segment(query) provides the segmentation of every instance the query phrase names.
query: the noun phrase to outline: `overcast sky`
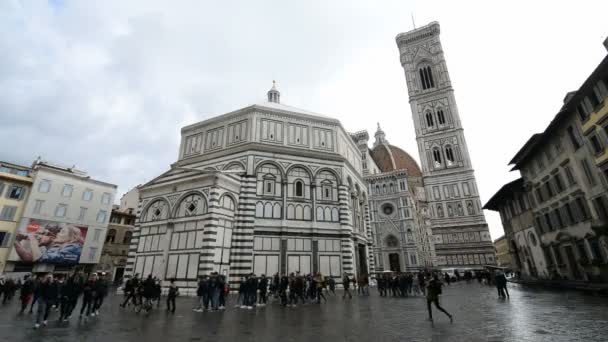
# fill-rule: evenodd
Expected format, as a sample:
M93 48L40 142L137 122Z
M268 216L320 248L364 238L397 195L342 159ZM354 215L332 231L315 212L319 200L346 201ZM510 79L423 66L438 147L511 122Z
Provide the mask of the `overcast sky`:
M396 34L413 29L412 13L417 27L438 20L442 30L441 37L483 204L506 182L518 177L506 164L531 134L542 131L560 107L566 92L577 88L607 53L602 44L608 33L606 22L608 1L581 1L545 6L536 1L515 2L464 1L157 1L34 1L0 0L0 159L28 165L37 157L85 169L95 178L119 185L119 194L162 173L177 159L180 127L263 100L274 78L282 94L282 103L337 117L348 131L368 130L372 136L379 121L390 143L402 147L419 160L404 77L395 41ZM499 218L494 212L485 212L494 239L503 234Z

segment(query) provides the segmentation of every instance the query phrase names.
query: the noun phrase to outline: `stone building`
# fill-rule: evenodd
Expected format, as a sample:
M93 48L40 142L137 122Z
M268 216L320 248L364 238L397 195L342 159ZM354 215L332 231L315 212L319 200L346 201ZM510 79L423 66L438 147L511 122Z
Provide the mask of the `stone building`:
M375 271L369 215L367 185L363 177L361 155L355 142L338 121L323 115L281 104L279 91L274 86L268 93L268 102L253 105L182 128L182 137L178 161L166 172L140 187L140 211L127 264L127 272L155 275L162 279L175 278L182 287L195 287L198 275L216 272L227 275L230 283L237 283L248 273L265 274L300 272L304 274L320 271L325 275L340 278L343 273L359 275Z
M368 146L369 134L365 131L357 132L352 135L361 152L363 176L368 185L370 218L374 240L374 253L377 271L413 271L431 267L433 263L432 235L428 218L426 200L422 183L422 174L416 162L408 153L397 147L389 144L383 131L378 126L372 150Z
M602 166L606 136L601 120L606 110L608 67L608 57L606 57L578 90L567 94L560 110L542 133L533 135L509 162L514 165L513 170L519 170L523 179L519 185L501 189L485 207L500 211L511 252L515 259L520 258L523 273L528 276L557 280L566 280L592 282L608 282L608 232L607 207L608 181L597 166ZM533 224L526 222L527 232L535 232L540 239L520 240L509 224L515 216L533 217ZM526 270L525 251L531 250L540 246L544 254L533 256L537 270ZM512 200L515 191L524 201ZM544 262L546 271L537 267Z
M504 235L495 240L494 239L494 244L496 252L496 257L497 265L501 267L505 267L511 269L512 269L511 256L509 252L508 240L507 240Z
M434 240L434 244L437 266L477 267L488 264L495 264L495 255L493 245L481 206L475 177L445 59L439 36L441 28L436 21L427 25L405 33L399 34L396 39L400 55L400 60L404 70L416 135L421 164L421 170Z
M528 194L524 187L524 180L520 178L503 186L488 202L483 208L499 212L505 234L501 241L501 246L506 246L506 250L501 249L502 259L510 261L510 268L522 277L536 278L549 276L548 265L544 256L542 247L539 241L542 233L534 224L534 219Z
M119 283L125 274L125 269L132 236L136 219L136 213L139 195L138 187L135 187L121 197L120 205L113 206L100 262L96 268L100 271L105 271L115 283Z
M17 235L14 240L5 271L17 273L22 272L67 272L75 268L90 270L99 262L116 189L115 185L93 179L85 172L72 167L63 166L38 159L32 165L30 174L33 180L32 188L27 198L22 216L17 227Z
M18 222L20 221L28 195L31 190L33 180L30 176L30 168L6 162L0 162L0 274L3 274L14 239Z

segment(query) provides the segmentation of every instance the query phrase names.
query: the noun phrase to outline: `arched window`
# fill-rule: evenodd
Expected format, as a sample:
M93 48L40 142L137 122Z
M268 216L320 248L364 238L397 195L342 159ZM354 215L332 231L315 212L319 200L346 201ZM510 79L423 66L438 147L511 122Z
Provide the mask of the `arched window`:
M442 109L438 109L437 112L437 116L438 124L440 125L444 125L446 123L445 118L445 117L444 113Z
M453 164L455 160L453 150L451 146L449 145L447 145L445 149L445 153L448 166Z
M428 127L432 127L434 126L434 122L433 117L431 113L432 112L427 112L426 115L426 119L427 125Z
M298 180L299 181L295 181L294 185L295 189L295 196L298 197L303 197L304 189L303 191L304 186L302 181Z
M165 201L161 200L158 200L151 204L148 208L146 212L143 216L142 222L156 221L160 220L164 220L168 218L169 207Z
M115 242L116 230L114 229L109 229L107 234L105 242L108 243L113 243Z
M202 195L198 194L191 194L184 198L180 203L177 210L176 217L188 217L201 215L207 213L207 204L205 199Z
M422 88L424 90L435 87L434 86L434 81L432 71L430 66L426 66L419 69L419 72Z
M390 193L394 193L394 187L393 183L390 183L389 185Z
M439 149L438 148L434 148L432 152L433 156L433 159L435 168L437 168L441 167L442 162L441 153Z
M130 231L126 231L123 238L123 244L130 244L132 238L132 234L134 234Z

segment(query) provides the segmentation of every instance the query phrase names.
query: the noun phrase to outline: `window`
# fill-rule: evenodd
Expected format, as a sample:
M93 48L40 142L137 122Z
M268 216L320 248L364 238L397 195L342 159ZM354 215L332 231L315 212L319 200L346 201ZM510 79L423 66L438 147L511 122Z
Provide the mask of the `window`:
M86 201L91 201L93 197L93 191L90 189L86 189L83 193L83 200Z
M438 124L440 125L444 125L446 122L444 113L442 109L438 109L440 110L437 110L437 116Z
M554 193L550 182L546 182L544 185L547 194L549 199L554 196Z
M554 181L556 189L558 193L561 193L564 189L563 183L561 179L561 176L558 172L554 177Z
M589 185L595 185L596 183L595 177L593 175L586 159L582 159L584 160L581 160L581 164L587 179Z
M591 92L588 97L586 97L591 105L591 109L593 110L601 103L602 99L596 93L594 88L594 91Z
M132 237L132 232L130 231L126 231L128 232L125 232L123 240L123 244L130 244Z
M44 179L39 183L38 190L39 192L43 193L47 193L50 191L51 185L51 181L49 180Z
M603 152L603 147L597 135L593 134L589 139L592 147L595 154L599 154Z
M11 233L4 231L0 231L0 247L9 247L11 240Z
M427 112L425 116L426 116L427 127L432 127L434 126L434 122L432 114L429 112Z
M547 265L548 266L552 266L554 262L553 259L550 249L550 247L542 247L543 253L544 254Z
M102 197L101 198L101 203L107 205L111 203L111 194L109 193L103 193Z
M65 217L66 215L67 209L67 205L65 204L59 204L56 209L55 212L55 216L58 217Z
M15 185L11 185L8 190L7 193L6 197L10 199L18 200L22 199L25 193L25 189L23 186Z
M580 215L581 221L585 221L591 218L590 217L588 206L584 198L580 197L577 197L575 201L577 207L578 207Z
M332 192L331 185L329 184L323 184L322 187L323 200L331 200L332 198ZM380 193L379 192L379 188L380 187L376 186L376 194Z
M439 149L438 148L434 148L432 154L433 152L433 157L435 169L441 167L441 162L442 164L441 157L441 153Z
M549 231L553 231L554 229L553 224L550 218L550 215L548 214L544 214L544 217L545 225Z
M601 220L608 220L608 207L606 202L606 198L602 196L600 196L593 199L593 203L597 213Z
M588 258L585 246L585 242L584 240L580 240L576 242L576 246L578 251L580 263L584 264L588 263Z
M402 190L402 191L406 190L405 183L404 181L400 181L400 190Z
M581 144L574 130L574 128L573 126L569 126L567 130L568 135L575 150L576 150L581 147Z
M85 207L80 207L80 211L78 220L80 221L84 221L85 219L86 214L87 212L87 208Z
M571 166L565 166L565 170L567 178L569 185L575 185L576 183L576 181L572 172L572 169L569 167Z
M274 188L275 182L276 181L267 179L268 180L264 180L264 194L269 195L274 195Z
M382 206L382 210L383 214L389 216L393 214L394 210L394 206L388 203Z
M566 203L564 206L566 215L570 224L576 224L578 221L573 211L571 203Z
M419 73L421 81L422 89L424 90L429 89L434 87L434 81L432 71L430 66L426 66L419 69Z
M40 214L41 212L42 206L44 202L44 200L35 200L35 203L33 211L34 214Z
M544 201L544 199L543 194L541 190L541 188L536 188L538 189L535 189L536 196L539 203L545 202Z
M304 193L304 187L303 182L298 180L294 183L295 189L295 196L298 197L303 197Z
M603 254L600 247L598 238L596 237L595 237L588 240L593 260L602 261L603 261Z
M451 146L448 145L445 150L446 158L448 166L453 164L455 160L454 158L454 154Z
M106 221L107 212L103 210L100 210L97 215L97 219L96 217L97 222L102 223Z
M71 197L72 195L73 189L73 185L67 184L65 184L62 191L62 196L65 197Z
M114 243L115 241L116 234L116 230L114 229L109 229L107 234L106 236L105 243Z
M95 242L99 242L101 234L102 229L95 229L94 232L93 241Z
M553 218L554 216L555 225L557 229L563 228L565 226L563 221L561 217L558 209L556 209L552 212Z
M7 206L5 205L0 213L0 220L9 221L13 221L14 219L17 208L18 207L12 206Z
M582 102L580 102L577 106L577 111L581 120L581 121L585 121L588 118L589 114L585 107L584 103Z

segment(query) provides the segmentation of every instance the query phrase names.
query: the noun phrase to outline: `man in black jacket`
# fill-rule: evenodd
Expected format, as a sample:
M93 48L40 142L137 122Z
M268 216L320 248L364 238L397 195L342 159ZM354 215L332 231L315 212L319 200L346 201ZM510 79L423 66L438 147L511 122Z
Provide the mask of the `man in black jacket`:
M20 292L21 307L20 314L24 314L23 313L27 307L32 297L32 296L34 289L34 284L29 275L25 275L27 276L24 276L24 281L21 287Z
M39 328L41 323L46 326L48 322L48 317L52 306L56 301L58 293L58 288L53 282L53 276L50 274L48 274L41 283L39 287L39 295L37 309L35 328Z
M108 281L107 281L105 272L101 272L95 285L95 295L93 309L94 315L99 315L99 310L102 305L104 300L108 293L109 287Z

